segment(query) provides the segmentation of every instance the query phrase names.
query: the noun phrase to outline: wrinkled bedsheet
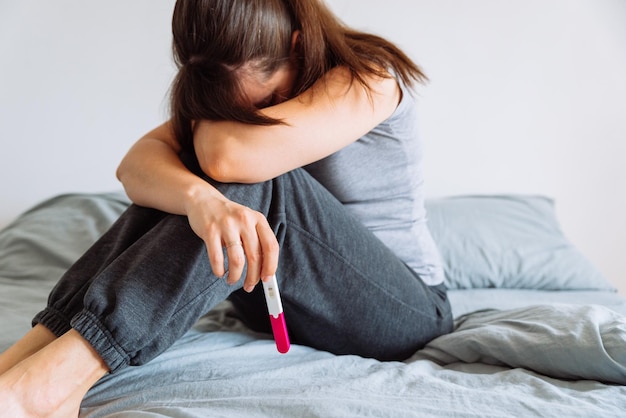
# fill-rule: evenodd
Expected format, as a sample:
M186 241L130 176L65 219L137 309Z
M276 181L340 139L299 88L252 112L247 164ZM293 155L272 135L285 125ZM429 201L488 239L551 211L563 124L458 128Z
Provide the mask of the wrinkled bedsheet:
M338 356L297 345L286 355L279 355L270 336L251 333L228 314L228 305L223 305L202 320L167 352L146 366L126 369L113 376L105 377L88 395L84 402L83 417L114 416L127 417L169 416L182 417L232 416L261 417L338 417L342 416L497 417L507 416L586 417L619 417L626 411L626 387L619 385L626 381L626 322L622 316L604 307L579 305L536 306L508 311L482 311L459 318L456 332L436 339L405 362L384 362L353 356ZM572 314L579 316L574 326L567 325Z

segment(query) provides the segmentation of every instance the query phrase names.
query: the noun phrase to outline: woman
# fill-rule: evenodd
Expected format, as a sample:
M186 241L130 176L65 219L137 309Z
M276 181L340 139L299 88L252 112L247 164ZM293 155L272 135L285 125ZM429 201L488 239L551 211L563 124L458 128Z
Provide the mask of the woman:
M344 27L320 0L178 0L173 15L173 51L179 70L171 91L171 119L141 138L131 149L118 168L118 176L134 204L66 274L51 293L47 308L35 317L33 329L0 357L0 394L5 405L0 416L76 415L84 393L102 376L129 365L141 365L164 351L214 305L229 297L244 322L257 331L270 330L260 281L277 274L292 341L340 354L349 353L386 360L405 359L431 339L451 330L451 318L438 254L425 223L419 148L410 86L424 78L418 67L393 45L383 39Z

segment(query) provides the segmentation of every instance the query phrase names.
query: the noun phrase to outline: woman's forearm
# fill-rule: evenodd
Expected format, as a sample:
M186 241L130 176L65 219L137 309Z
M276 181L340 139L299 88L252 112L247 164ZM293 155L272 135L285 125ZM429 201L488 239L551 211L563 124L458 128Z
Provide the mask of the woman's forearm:
M130 199L138 205L150 207L174 214L187 215L190 204L195 203L199 200L207 200L221 197L221 194L208 183L188 170L180 160L176 150L168 141L164 141L159 135L159 128L139 140L129 151L120 164L117 170L117 177L122 183Z
M393 114L401 99L401 92L397 81L391 77L386 78L364 75L368 88L353 79L348 69L336 66L312 87L296 97L276 105L261 109L261 113L271 118L281 120L283 124L269 126L248 124L235 121L197 121L194 132L195 151L202 170L215 180L223 182L253 183L266 181L292 170L322 159L355 141Z

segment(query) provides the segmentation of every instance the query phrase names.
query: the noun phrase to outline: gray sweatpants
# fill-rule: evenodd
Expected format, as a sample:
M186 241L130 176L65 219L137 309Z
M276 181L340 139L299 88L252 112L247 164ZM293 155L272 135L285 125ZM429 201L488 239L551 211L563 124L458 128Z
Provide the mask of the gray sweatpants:
M298 169L267 182L250 185L217 183L205 177L228 198L265 214L279 241L280 256L277 274L291 341L339 354L353 354L385 360L403 360L434 338L452 330L452 319L444 285L429 287L354 217L325 189L304 170ZM241 289L242 281L232 286L212 274L204 242L195 235L184 216L173 215L132 204L107 233L90 248L66 273L52 291L46 308L33 319L33 323L41 323L57 335L61 335L73 327L92 345L113 372L121 367L143 364L163 352L190 328L200 317L226 298L230 298L244 321L254 330L270 332L269 320L260 284L250 295Z

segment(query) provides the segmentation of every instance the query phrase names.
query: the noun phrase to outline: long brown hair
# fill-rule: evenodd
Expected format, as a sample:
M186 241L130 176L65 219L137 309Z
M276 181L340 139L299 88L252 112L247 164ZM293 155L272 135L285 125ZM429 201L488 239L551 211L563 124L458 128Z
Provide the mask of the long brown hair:
M298 95L311 86L334 66L343 65L350 69L354 79L367 87L362 75L369 74L388 76L384 70L390 69L408 86L426 79L418 66L395 45L378 36L353 30L341 22L321 0L177 0L172 18L173 52L178 71L171 88L170 107L174 135L184 149L193 149L192 121L201 119L238 121L246 123L265 125L277 124L282 122L263 116L253 104L247 102L240 82L243 65L252 65L255 71L269 76L290 58L292 35L296 30L300 31L297 45L298 59L298 76L293 94Z

